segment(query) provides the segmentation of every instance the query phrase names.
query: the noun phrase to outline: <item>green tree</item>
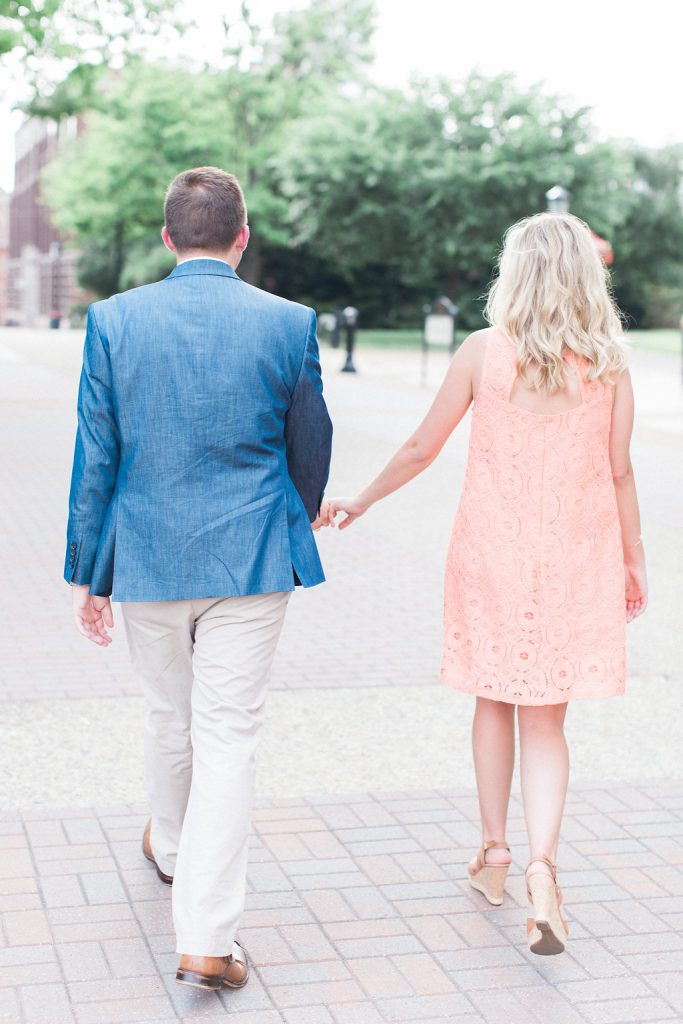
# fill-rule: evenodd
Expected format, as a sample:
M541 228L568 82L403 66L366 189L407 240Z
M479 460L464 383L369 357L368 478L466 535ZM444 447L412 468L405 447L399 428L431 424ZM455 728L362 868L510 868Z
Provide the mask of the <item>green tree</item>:
M184 167L209 162L235 171L245 187L253 239L240 272L246 279L319 306L358 305L365 325L416 323L422 304L447 293L460 305L465 327L480 326L482 303L505 229L515 220L545 208L545 191L556 183L571 189L573 211L614 244L616 292L629 314L645 323L654 323L680 300L682 243L680 150L654 153L596 140L589 109L577 108L537 88L522 89L510 75L487 78L474 73L465 82L422 81L403 92L370 86L366 74L373 23L373 6L365 0L313 0L306 9L279 16L269 31L254 25L245 4L237 21L226 24L225 59L221 68L194 73L136 62L122 71L64 83L66 110L72 83L76 95L91 90L85 133L59 156L46 175L45 192L58 224L83 252L81 280L100 295L159 277L171 263L158 241L162 193L169 180Z
M619 185L631 162L613 145L594 145L588 111L572 109L537 89L521 90L509 75L488 79L474 74L458 86L444 81L421 83L409 94L379 92L360 103L340 100L334 108L315 112L292 137L280 167L299 245L335 267L343 276L346 292L371 320L415 318L415 307L445 292L459 302L468 325L479 324L478 313L504 231L516 219L545 208L545 191L558 181L572 190L574 211L607 237L629 204Z
M631 174L622 184L629 201L628 212L614 231L615 262L614 280L617 299L634 324L645 327L677 326L683 307L683 146L654 150L634 147L631 151L633 169Z
M101 296L161 275L173 262L160 243L159 232L162 223L161 202L167 184L182 167L224 163L229 154L231 133L230 112L222 101L214 77L161 68L138 62L107 80L106 103L86 116L85 131L52 162L44 174L43 193L52 210L56 226L77 243L82 252L80 276L83 282Z
M81 137L58 156L44 176L44 196L54 212L55 222L83 252L81 278L100 294L156 278L168 264L158 241L163 190L174 175L189 165L214 164L235 171L246 189L252 237L243 274L255 282L262 278L263 257L289 243L288 205L279 188L275 160L297 120L316 102L362 72L372 28L372 6L363 0L313 0L309 8L278 17L271 33L263 33L251 20L245 4L239 23L226 25L226 68L195 73L136 62L117 75L107 75L100 81Z
M92 94L94 68L107 66L114 62L122 65L129 53L138 53L152 35L163 29L175 30L179 26L173 15L177 0L87 0L0 0L0 56L13 54L21 60L22 74L33 86L33 112L57 118L63 114L85 109Z
M226 55L230 63L219 79L219 87L231 112L234 144L231 164L246 190L252 236L242 270L243 276L256 283L262 280L265 266L275 250L288 243L287 205L280 190L277 160L297 122L316 104L330 101L343 86L363 81L366 67L372 56L370 46L374 23L374 4L365 0L312 0L308 7L276 16L271 30L264 31L251 18L248 3L243 3L241 19L226 26Z
M45 0L41 4L40 0L0 0L0 55L10 52L15 49L33 50L44 46L51 33L51 23L60 6L60 0Z

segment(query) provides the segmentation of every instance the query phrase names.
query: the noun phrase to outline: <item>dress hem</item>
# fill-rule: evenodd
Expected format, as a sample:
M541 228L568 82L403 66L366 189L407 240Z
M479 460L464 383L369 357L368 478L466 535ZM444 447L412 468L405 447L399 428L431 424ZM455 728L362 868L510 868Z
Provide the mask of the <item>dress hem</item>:
M442 670L439 675L442 683L454 689L487 699L510 704L524 706L546 706L563 704L575 700L592 700L623 696L625 692L625 683L621 684L620 688L599 694L577 693L569 693L559 699L551 700L529 700L521 698L514 698L510 695L502 694L494 695L484 690L479 686L460 677L449 676Z

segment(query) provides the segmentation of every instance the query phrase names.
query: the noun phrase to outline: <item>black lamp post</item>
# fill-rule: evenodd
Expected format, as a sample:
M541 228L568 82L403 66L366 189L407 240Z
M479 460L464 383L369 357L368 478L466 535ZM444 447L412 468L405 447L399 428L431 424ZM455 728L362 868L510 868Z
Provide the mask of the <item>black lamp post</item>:
M351 306L347 306L342 312L342 321L346 334L346 348L347 354L345 363L342 368L342 372L351 373L356 373L357 371L353 361L353 353L357 323L359 314L359 310Z

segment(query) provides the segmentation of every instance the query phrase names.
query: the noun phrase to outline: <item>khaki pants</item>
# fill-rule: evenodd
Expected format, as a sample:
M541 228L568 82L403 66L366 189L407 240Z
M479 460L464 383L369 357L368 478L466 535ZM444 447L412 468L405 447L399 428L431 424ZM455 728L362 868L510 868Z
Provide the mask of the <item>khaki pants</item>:
M245 899L248 837L252 802L254 757L262 722L268 678L290 594L274 594L155 603L123 603L122 610L133 663L143 678L146 708L145 729L145 767L152 817L151 846L161 872L174 876L172 902L178 952L197 955L224 956L230 953Z

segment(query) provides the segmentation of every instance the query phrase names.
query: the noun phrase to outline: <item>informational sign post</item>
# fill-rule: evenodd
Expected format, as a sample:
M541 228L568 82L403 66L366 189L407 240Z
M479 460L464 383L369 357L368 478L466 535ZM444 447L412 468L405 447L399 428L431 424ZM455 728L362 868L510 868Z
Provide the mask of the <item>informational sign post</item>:
M424 332L424 338L426 346L451 348L453 346L455 333L454 324L454 319L451 315L431 313L425 317Z
M458 308L448 297L441 297L423 308L425 316L422 343L422 384L426 384L428 355L431 348L446 349L452 356L457 345Z

